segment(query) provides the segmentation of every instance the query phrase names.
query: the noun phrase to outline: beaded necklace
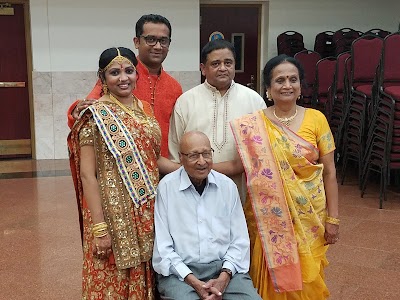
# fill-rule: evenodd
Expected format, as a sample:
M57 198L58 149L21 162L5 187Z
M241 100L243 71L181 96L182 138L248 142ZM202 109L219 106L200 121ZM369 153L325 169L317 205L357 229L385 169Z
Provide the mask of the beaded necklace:
M229 93L229 89L224 96L220 98L223 102L224 106L223 108L224 112L224 116L222 121L223 125L221 126L223 131L222 133L223 137L222 142L218 142L218 135L217 131L219 127L218 124L218 100L215 91L212 91L213 95L214 102L213 131L213 142L216 147L220 152L224 146L227 142L227 134L228 112L228 99Z
M155 99L156 87L157 84L160 78L160 75L158 75L156 80L153 86L153 82L150 75L149 74L148 78L150 85L151 102L150 105L151 103L152 108L154 108Z
M276 119L283 124L287 126L291 125L290 124L297 115L298 111L296 106L296 110L295 112L292 116L288 117L282 117L284 118L279 117L276 115L276 111L274 107L273 113Z

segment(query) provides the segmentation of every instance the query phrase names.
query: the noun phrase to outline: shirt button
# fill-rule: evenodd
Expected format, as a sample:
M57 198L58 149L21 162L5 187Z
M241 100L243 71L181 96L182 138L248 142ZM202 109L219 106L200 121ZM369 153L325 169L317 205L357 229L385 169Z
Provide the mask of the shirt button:
M203 220L199 219L199 223L202 223L202 221Z

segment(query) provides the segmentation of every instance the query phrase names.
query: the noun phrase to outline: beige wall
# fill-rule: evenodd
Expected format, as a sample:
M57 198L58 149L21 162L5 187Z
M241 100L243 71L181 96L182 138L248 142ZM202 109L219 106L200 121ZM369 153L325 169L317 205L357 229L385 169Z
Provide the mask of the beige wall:
M346 26L363 31L377 27L391 31L398 30L399 21L400 1L396 0L261 0L248 1L244 0L122 0L115 1L102 0L30 0L33 65L33 81L36 159L67 158L66 138L68 131L66 120L66 110L77 97L84 97L90 91L96 80L97 59L102 50L116 45L133 48L132 40L136 20L143 14L156 13L166 16L172 24L172 42L169 54L164 64L165 69L181 82L184 91L198 84L200 80L199 67L199 3L253 3L262 4L261 68L269 58L276 55L276 36L287 30L295 30L303 34L306 48L312 49L316 33L326 30L336 30Z
M199 10L198 1L170 0L166 1L162 0L131 1L127 0L110 1L102 0L32 0L30 3L31 17L33 64L33 100L34 106L36 159L62 159L68 156L66 140L69 130L67 126L66 112L68 108L75 99L84 97L90 92L96 81L96 73L99 54L105 49L114 46L123 46L133 49L132 39L135 33L134 27L138 18L144 14L153 13L164 15L170 20L172 27L172 41L169 54L164 64L164 68L181 83L184 91L200 83L199 60Z

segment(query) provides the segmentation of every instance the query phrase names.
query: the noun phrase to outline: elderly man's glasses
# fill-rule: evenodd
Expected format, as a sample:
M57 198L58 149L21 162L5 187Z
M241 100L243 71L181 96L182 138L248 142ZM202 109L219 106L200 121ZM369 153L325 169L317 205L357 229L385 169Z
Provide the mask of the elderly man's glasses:
M214 149L211 148L211 150L204 151L200 153L195 152L193 153L184 153L180 152L180 154L185 155L188 159L190 161L196 161L200 159L200 155L201 156L206 160L212 159L213 154L214 150Z
M159 42L162 47L169 47L171 40L170 38L166 37L157 38L156 36L148 35L147 36L141 35L141 36L145 41L148 46L154 46Z

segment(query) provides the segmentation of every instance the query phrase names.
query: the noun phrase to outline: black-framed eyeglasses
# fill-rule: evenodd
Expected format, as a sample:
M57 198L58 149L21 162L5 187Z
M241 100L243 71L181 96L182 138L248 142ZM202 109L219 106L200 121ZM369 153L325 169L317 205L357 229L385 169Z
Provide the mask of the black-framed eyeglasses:
M208 150L198 153L199 152L187 153L183 153L181 152L179 153L187 157L189 161L196 161L200 159L200 155L206 160L212 159L214 151L214 149L210 148L212 149Z
M171 39L167 37L165 37L157 38L156 36L148 35L147 36L141 35L141 36L145 41L148 46L154 46L159 42L162 47L169 47L170 43L171 43Z

